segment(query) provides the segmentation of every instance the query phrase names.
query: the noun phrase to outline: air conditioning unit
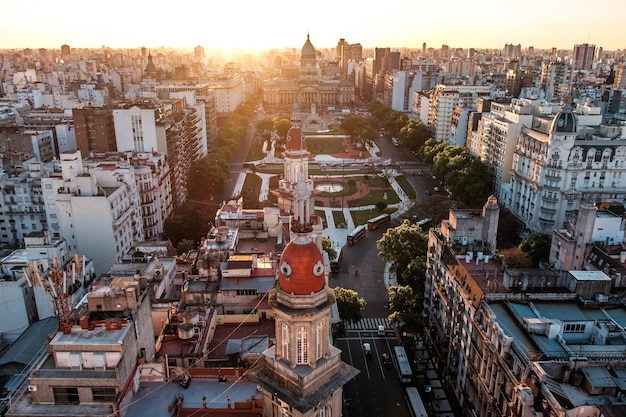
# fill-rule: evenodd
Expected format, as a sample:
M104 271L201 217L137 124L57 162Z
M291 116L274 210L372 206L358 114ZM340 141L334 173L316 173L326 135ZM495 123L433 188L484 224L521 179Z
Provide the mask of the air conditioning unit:
M29 392L33 392L37 391L38 387L36 384L29 384L28 386L28 390Z

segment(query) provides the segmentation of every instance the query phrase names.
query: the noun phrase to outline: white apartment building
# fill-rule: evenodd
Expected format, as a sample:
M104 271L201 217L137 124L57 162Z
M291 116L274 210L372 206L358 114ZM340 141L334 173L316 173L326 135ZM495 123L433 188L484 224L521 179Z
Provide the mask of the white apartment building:
M447 141L452 135L452 118L457 107L469 109L476 109L477 101L480 97L490 96L492 90L492 86L449 86L442 84L438 84L435 88L430 98L428 116L428 126L434 133L434 139L438 141Z
M413 92L421 90L422 81L421 72L399 71L393 74L389 74L385 76L385 86L383 94L385 102L388 105L394 110L405 113L411 111L412 107L412 102Z
M37 280L28 281L24 274L24 270L33 275L30 271L30 264L44 281L46 274L52 267L52 260L55 259L60 270L65 270L68 278L69 305L75 307L87 292L87 288L93 277L93 263L88 259L68 253L66 243L63 239L54 239L46 232L33 232L24 239L25 248L15 250L9 255L0 260L0 313L0 330L4 341L12 342L17 339L28 326L38 320L56 316L52 295L39 286Z
M105 166L85 167L79 151L73 153L61 154L61 175L55 173L41 180L49 226L52 233L56 233L67 241L69 251L82 253L93 260L95 271L98 275L104 273L128 251L134 243L144 241L144 234L141 213L141 206L135 178L135 171L130 167Z
M170 168L170 179L174 209L184 203L187 197L187 176L192 163L206 155L207 144L203 120L202 115L194 109L187 106L184 98L165 100L158 102L135 102L123 109L117 109L113 111L117 148L119 152L133 151L138 152L157 152L164 153L170 161L177 161Z
M246 91L245 82L241 75L237 74L232 74L228 75L224 74L209 80L208 81L209 87L215 94L216 111L218 117L226 117L236 110L238 106L244 103Z
M495 178L495 194L500 200L502 197L501 189L503 184L508 184L510 179L510 171L513 159L513 153L518 136L523 126L529 127L532 122L533 101L525 99L515 99L510 103L491 102L490 112L483 113L478 123L478 129L471 137L469 147L473 154L478 157L493 170Z
M626 161L626 138L624 126L612 124L601 124L594 128L590 126L578 126L578 118L568 104L555 116L542 117L534 116L532 128L523 128L518 138L513 157L512 174L509 190L502 187L502 203L525 223L528 230L549 232L564 227L573 211L578 210L582 201L597 202L607 200L622 202L626 199L626 176L624 172ZM594 120L592 115L584 114L584 107L578 113L584 121Z
M127 168L131 166L135 172L134 176L141 206L141 217L143 221L144 235L147 240L156 240L161 238L164 232L165 220L170 217L173 212L173 205L170 178L170 169L167 159L164 154L153 152L140 153L132 152L125 153L109 153L92 155L84 160L85 166L94 167L89 170L100 166L104 167L108 166L113 167Z

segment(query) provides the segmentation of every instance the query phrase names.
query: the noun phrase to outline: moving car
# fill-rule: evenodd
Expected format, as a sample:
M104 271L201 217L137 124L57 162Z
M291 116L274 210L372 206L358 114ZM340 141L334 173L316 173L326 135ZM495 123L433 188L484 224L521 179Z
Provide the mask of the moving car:
M382 354L382 360L384 365L390 365L391 363L391 358L389 354L385 352L383 353Z
M364 343L363 346L363 348L365 356L371 356L371 347L370 343Z

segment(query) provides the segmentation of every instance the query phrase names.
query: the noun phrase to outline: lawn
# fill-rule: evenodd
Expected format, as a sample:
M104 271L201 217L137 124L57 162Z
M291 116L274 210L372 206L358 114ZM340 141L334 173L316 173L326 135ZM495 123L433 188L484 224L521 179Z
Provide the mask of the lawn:
M386 209L383 211L376 209L372 209L370 210L357 210L351 211L351 213L355 226L362 225L366 224L368 220L377 216L384 213L392 213L394 209Z
M341 139L335 138L306 138L306 145L307 149L312 155L329 154L338 154L345 153L345 148Z
M400 199L393 189L390 187L387 191L387 198L385 201L384 197L385 189L371 189L369 193L365 196L361 198L352 200L348 200L349 207L357 207L370 205L374 205L377 203L382 201L388 204L392 204L399 203Z
M246 157L246 162L256 161L262 159L266 156L264 152L263 154L262 148L263 142L258 138L254 140Z
M341 223L345 224L347 223L345 217L343 213L343 211L333 211L332 213L335 225L335 227L338 227Z
M415 190L411 184L409 182L405 176L400 176L395 178L397 182L408 197L409 199L414 200L416 199L416 194Z
M322 224L324 229L327 228L326 216L324 211L322 210L316 210L315 209L314 214L321 218Z

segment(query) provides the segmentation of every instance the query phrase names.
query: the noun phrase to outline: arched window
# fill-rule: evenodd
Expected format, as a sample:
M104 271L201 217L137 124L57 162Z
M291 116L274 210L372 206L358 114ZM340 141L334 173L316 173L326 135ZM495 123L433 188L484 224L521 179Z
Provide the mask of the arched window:
M318 417L332 417L332 408L329 406L322 406L321 408L320 406Z
M308 364L308 328L304 327L299 327L296 332L296 364Z
M319 323L316 325L315 332L315 359L317 360L321 358L324 352L323 345L324 341L323 332L323 323Z
M286 323L282 323L281 326L282 349L282 355L283 359L289 361L290 343L289 327Z

